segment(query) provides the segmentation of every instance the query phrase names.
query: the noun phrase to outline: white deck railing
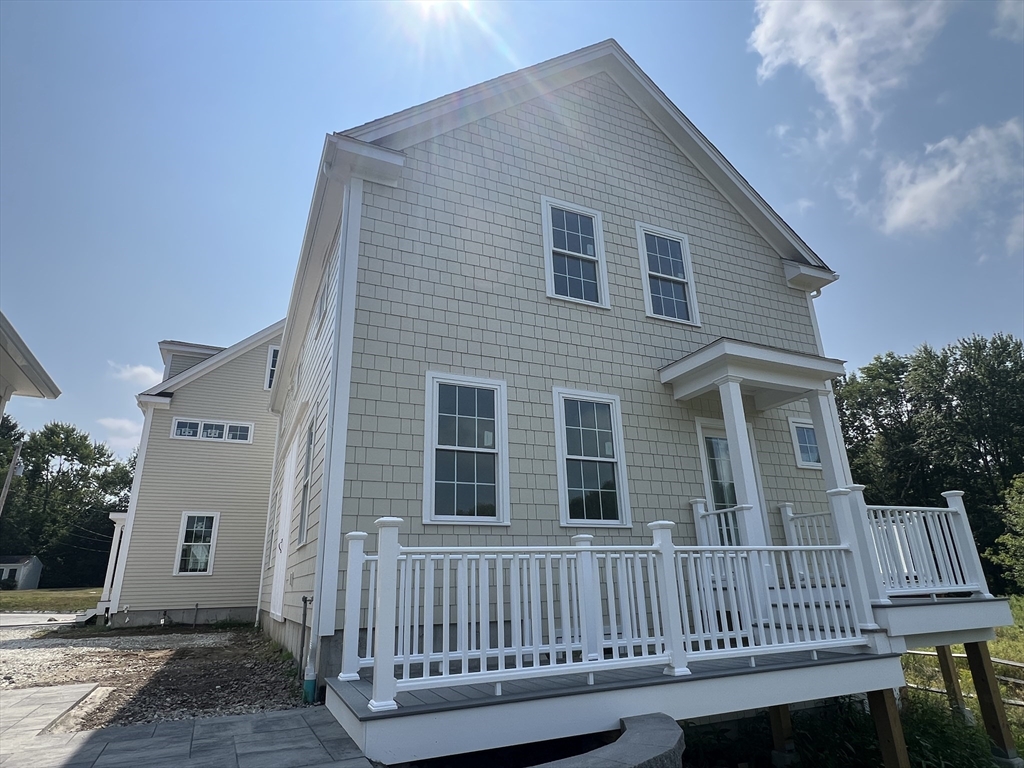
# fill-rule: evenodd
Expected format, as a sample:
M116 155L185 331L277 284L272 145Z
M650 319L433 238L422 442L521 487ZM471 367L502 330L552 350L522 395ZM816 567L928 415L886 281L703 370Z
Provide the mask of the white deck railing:
M698 537L698 543L703 546L729 547L738 546L742 543L740 529L742 515L749 513L753 509L753 505L738 505L720 510L708 508L707 503L704 499L695 499L690 502L694 514Z
M967 519L960 491L950 491L943 494L949 507L867 506L869 527L884 588L889 596L914 595L935 595L954 592L989 594L977 550Z
M398 518L378 519L378 554L364 554L365 533L349 534L342 679L356 679L361 668L373 667L373 696L368 706L375 711L397 708L394 697L399 691L491 682L499 694L502 681L637 666L662 666L667 674L688 675L687 658L741 656L859 644L866 610L857 597L849 550L842 547L675 547L671 538L672 522L650 523L655 539L649 546L612 547L594 546L590 535L573 536L573 547L422 548L398 545Z
M812 512L795 513L794 504L786 503L779 506L782 517L786 535L787 544L791 546L828 546L837 543L832 522L832 514L831 510Z

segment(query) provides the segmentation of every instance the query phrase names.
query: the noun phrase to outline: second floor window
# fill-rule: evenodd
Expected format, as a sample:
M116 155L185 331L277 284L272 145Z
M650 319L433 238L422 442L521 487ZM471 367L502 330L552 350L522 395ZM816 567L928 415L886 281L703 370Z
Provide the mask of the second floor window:
M601 218L599 212L543 197L545 258L547 266L547 294L552 297L608 308L609 304Z
M270 346L268 349L268 355L265 378L265 389L271 389L274 381L279 356L280 348L276 346Z
M688 240L685 235L638 223L637 230L644 281L644 290L647 315L664 319L695 325L699 324L693 282Z

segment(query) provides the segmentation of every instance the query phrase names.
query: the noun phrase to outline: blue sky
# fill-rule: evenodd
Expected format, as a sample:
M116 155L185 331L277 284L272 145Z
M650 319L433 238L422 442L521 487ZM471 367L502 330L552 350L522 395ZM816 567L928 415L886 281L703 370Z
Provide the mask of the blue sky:
M102 3L6 2L0 3L0 306L64 392L56 402L16 398L7 409L27 429L69 420L124 455L137 441L142 419L133 398L161 367L156 341L169 338L227 346L284 316L325 132L342 130L612 36L841 278L816 301L827 354L848 360L850 371L889 349L903 354L926 342L939 347L971 334L1024 333L1024 0L958 3L595 3Z

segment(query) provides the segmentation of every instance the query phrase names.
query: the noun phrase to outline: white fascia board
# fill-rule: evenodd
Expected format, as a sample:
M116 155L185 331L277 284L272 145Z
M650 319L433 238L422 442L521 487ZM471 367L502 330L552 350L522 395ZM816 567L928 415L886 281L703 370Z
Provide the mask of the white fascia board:
M221 351L194 366L171 378L141 393L138 398L146 396L158 396L162 393L173 392L212 371L281 334L285 324L285 320L280 320L272 325Z
M307 332L324 268L333 251L341 221L347 185L352 178L364 179L389 186L395 186L405 163L405 154L338 133L326 136L289 303L279 357L276 379L290 380L291 370L297 362L301 344ZM270 410L281 415L286 388L273 387Z
M757 386L794 395L780 399L774 395L760 402L779 404L798 398L799 393L826 387L824 383L845 373L844 361L772 348L735 340L722 338L658 370L660 381L673 386L675 399L689 399L714 389L716 381L724 376L736 376Z
M700 132L614 40L611 39L460 91L346 131L344 135L395 149L403 149L602 72L607 73L628 96L650 117L681 152L692 162L778 253L783 258L830 271L823 261L768 204L707 138Z
M144 412L148 406L160 410L167 410L170 406L172 398L169 396L157 395L141 394L136 396L137 403Z
M50 399L57 399L61 392L55 383L3 313L0 311L0 343L5 351L14 361L21 372L30 383L33 390L26 391L17 388L13 394Z
M831 271L787 260L784 265L786 279L789 286L796 289L807 292L816 292L838 279L839 275Z

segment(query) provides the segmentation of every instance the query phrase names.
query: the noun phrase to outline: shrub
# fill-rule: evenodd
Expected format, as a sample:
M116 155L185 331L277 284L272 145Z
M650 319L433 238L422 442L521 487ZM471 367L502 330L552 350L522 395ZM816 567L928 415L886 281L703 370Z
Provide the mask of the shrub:
M7 578L0 581L0 590L15 590L17 587L17 581L13 578Z

